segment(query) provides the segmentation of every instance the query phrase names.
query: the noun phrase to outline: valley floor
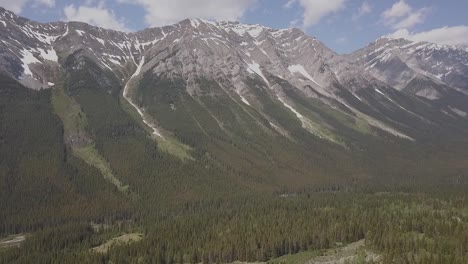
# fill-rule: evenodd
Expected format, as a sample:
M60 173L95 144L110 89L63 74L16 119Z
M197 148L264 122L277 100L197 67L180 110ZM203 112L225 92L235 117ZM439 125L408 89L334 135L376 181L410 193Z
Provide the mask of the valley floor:
M320 250L300 253L284 256L268 261L271 264L322 264L365 263L381 263L383 257L365 248L365 240L363 239L344 246L338 246L335 248L327 250Z
M1 239L0 240L0 248L20 247L21 243L23 243L26 239L27 234L17 234L15 235L11 235L5 238Z
M386 192L368 193L323 192L319 193L301 193L286 197L245 197L189 203L184 206L150 212L149 208L133 221L115 221L101 224L79 223L62 225L32 232L24 242L25 235L11 236L1 242L15 244L22 242L20 247L3 248L0 252L0 263L27 263L39 257L38 263L57 261L64 263L264 263L278 264L283 263L299 264L392 263L465 263L468 259L468 206L466 194L449 194L397 193Z

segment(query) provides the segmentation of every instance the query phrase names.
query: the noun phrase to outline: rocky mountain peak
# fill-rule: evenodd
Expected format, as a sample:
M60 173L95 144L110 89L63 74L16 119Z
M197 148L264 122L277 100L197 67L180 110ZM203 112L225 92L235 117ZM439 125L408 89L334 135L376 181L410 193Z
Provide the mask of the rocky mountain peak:
M366 47L351 54L349 58L356 64L362 65L366 71L370 72L374 77L398 89L404 89L413 79L428 79L433 82L449 86L456 90L463 92L468 91L468 87L466 83L468 72L468 53L466 49L455 46L443 45L427 42L420 42L403 39L397 39L386 37L382 37L371 43Z
M408 115L430 122L426 118L409 110L402 99L408 96L398 91L409 91L418 96L439 100L445 93L450 83L463 83L463 79L453 74L464 70L464 52L424 43L416 43L401 39L380 38L365 48L349 56L339 55L314 38L297 29L274 29L259 25L251 25L229 21L215 22L199 19L187 19L173 25L152 28L130 33L109 30L78 22L38 23L15 16L11 12L5 11L0 14L6 25L0 25L0 70L31 89L50 88L67 76L81 70L86 70L90 63L97 67L92 74L100 86L109 88L116 83L122 87L124 96L154 131L159 131L156 125L146 119L145 111L132 96L131 89L135 89L144 78L166 79L184 86L184 91L194 98L219 94L205 87L207 82L219 87L234 100L246 107L252 107L271 123L275 130L283 134L286 129L274 118L264 112L264 99L259 95L258 88L292 114L306 130L316 136L335 142L339 141L333 134L333 124L304 107L292 93L306 100L315 100L359 123L407 139L412 139L399 125L408 120L403 117ZM388 112L389 108L398 110L402 115L396 117ZM434 82L425 86L427 80ZM413 82L417 78L423 82ZM413 87L407 87L412 82Z

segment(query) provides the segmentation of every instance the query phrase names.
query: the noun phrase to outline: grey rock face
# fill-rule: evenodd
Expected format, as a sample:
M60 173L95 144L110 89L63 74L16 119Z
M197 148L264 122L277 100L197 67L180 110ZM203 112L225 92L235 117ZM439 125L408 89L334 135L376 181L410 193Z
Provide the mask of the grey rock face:
M217 83L234 99L245 106L252 107L261 113L262 109L259 99L250 84L253 79L301 121L303 128L315 135L326 138L330 125L314 120L296 105L296 101L287 95L285 86L292 87L306 98L315 99L351 118L357 123L365 123L369 126L406 139L412 138L394 126L403 122L387 109L394 109L424 119L400 104L399 99L408 95L395 91L392 87L402 90L415 78L430 78L441 83L451 83L461 89L467 89L464 74L467 61L466 50L436 46L426 43L420 44L399 40L393 41L382 39L349 56L343 56L335 53L318 40L297 29L273 29L257 25L247 25L236 22L213 22L197 19L188 19L173 25L157 28L151 28L133 33L127 33L104 29L77 22L38 23L19 17L8 11L0 8L0 71L13 77L28 87L35 89L53 87L60 79L60 74L87 67L85 58L94 62L104 72L114 75L124 89L124 97L136 108L146 123L155 124L142 108L132 101L131 90L145 74L182 79L187 93L194 97L212 93L201 87L200 80L206 79ZM440 96L437 91L425 91L423 87L413 93L427 98ZM283 135L287 129L278 126L274 119L262 114ZM97 77L99 85L108 86L106 79ZM150 127L159 135L158 128L154 125Z
M135 68L143 55L147 57L142 73L151 68L154 73L177 74L185 77L189 85L196 78L205 77L227 78L233 83L239 93L246 89L240 81L248 75L259 77L270 87L269 76L276 76L288 81L311 96L334 96L334 86L337 82L354 83L351 79L357 77L366 82L373 78L356 75L359 69L350 65L346 59L330 50L317 40L296 29L276 30L263 27L259 25L245 25L235 22L225 22L215 23L202 20L186 20L174 25L160 28L153 28L135 33L126 33L103 29L77 22L40 24L17 16L3 9L0 16L4 28L0 31L2 43L1 70L20 80L28 87L35 88L42 86L46 89L52 81L45 70L50 64L61 63L69 55L77 52L93 60L104 69L114 72L122 78L129 77L128 67ZM195 93L198 89L189 86L190 91Z
M372 42L368 46L349 55L350 60L359 65L378 79L400 90L404 89L413 79L429 79L438 84L446 85L463 92L468 92L468 48L461 46L454 46L440 45L427 42L415 42L404 39L392 39L384 37ZM437 98L437 92L433 90L431 91L424 91L418 95L432 99Z

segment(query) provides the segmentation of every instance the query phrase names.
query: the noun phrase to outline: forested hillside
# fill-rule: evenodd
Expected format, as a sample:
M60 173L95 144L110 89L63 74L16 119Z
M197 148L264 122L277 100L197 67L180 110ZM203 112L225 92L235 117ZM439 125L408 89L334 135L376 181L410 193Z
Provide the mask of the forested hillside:
M298 29L279 30L230 22L217 23L193 19L170 26L129 33L108 30L76 22L36 23L0 8L5 27L0 28L0 202L0 263L229 263L236 262L307 263L315 258L334 259L339 263L468 263L468 117L465 113L468 97L453 87L424 78L409 83L407 89L399 90L380 80ZM440 98L429 98L417 94L431 85L440 93Z
M95 143L96 150L110 165L113 173L124 185L128 185L130 192L121 192L95 168L88 165L65 144L63 123L53 106L52 90L30 91L8 77L2 77L1 95L2 153L2 199L1 230L3 235L29 233L21 248L1 249L0 259L2 263L47 263L53 260L62 263L104 262L123 263L181 263L251 261L264 261L288 254L332 248L339 243L349 243L366 238L366 247L379 253L385 263L393 261L413 263L463 263L467 261L468 243L468 219L465 152L463 145L446 142L433 146L380 141L378 148L369 141L367 151L345 150L334 146L334 153L320 158L311 153L329 152L324 143L305 141L290 149L265 151L278 157L255 154L254 150L242 152L240 161L222 157L222 149L231 155L247 141L221 135L217 139L200 135L176 134L176 138L195 149L205 146L205 152L189 151L191 159L181 159L160 149L122 104L118 91L113 95L91 83L70 79L65 92L80 105L81 115L86 117L87 125L85 129ZM145 234L141 241L115 247L104 253L94 253L89 250L120 234L136 232ZM299 150L308 157L303 166L285 162L299 156ZM265 138L263 147L287 145ZM78 80L91 79L83 71ZM374 159L368 153L374 153L382 158ZM309 153L304 145L315 148ZM279 162L268 162L272 157ZM282 162L291 166L282 168Z
M51 103L51 91L32 91L25 88L15 81L1 75L0 95L0 118L1 122L0 139L0 196L1 200L0 233L5 234L13 234L21 232L26 232L77 221L111 218L120 218L129 215L129 201L118 194L114 188L106 183L96 169L88 166L69 153L63 138L63 126L58 117L53 111Z

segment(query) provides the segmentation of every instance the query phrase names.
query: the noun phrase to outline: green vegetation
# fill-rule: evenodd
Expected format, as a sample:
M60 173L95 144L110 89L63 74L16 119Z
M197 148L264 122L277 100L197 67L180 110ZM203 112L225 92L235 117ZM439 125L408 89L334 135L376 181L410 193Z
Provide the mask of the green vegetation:
M133 233L129 234L125 234L117 237L115 237L107 241L103 244L93 248L91 250L98 253L103 253L103 254L108 252L110 248L119 245L126 244L134 242L137 242L143 239L143 235L139 233Z
M371 193L367 194L331 192L319 193L304 193L289 197L243 197L191 203L158 212L146 212L138 224L143 227L144 239L128 244L111 246L107 253L95 255L90 250L111 240L111 237L121 237L110 231L95 233L84 227L68 227L35 233L23 244L22 248L9 250L7 254L0 255L3 261L9 263L20 255L25 259L39 253L36 248L44 247L49 239L54 239L50 249L60 254L51 256L47 250L38 255L70 263L109 261L116 263L142 262L147 263L229 263L237 260L249 262L260 261L275 263L301 263L306 259L329 260L345 259L353 263L372 260L385 263L465 263L468 258L468 239L466 235L468 229L466 195L435 195L427 195ZM79 241L74 238L76 231L83 237ZM59 232L63 232L61 238L55 237Z
M317 263L346 263L350 264L353 263L357 264L372 263L381 263L381 256L370 251L364 247L364 239L361 240L345 245L341 243L337 243L338 245L327 250L322 250L306 251L294 254L285 255L268 261L269 264L279 264L283 263L292 264Z
M188 153L190 153L192 149L188 146L181 143L172 137L166 136L165 139L159 140L158 143L160 150L173 155L183 160L194 160L192 156Z
M314 251L306 251L294 254L290 254L269 260L268 263L275 264L303 264L312 259L315 257L322 255L320 250L316 250Z
M54 109L61 119L65 130L65 134L77 134L84 133L87 128L87 120L85 114L81 111L80 107L73 99L68 96L60 85L57 85L52 91L52 104Z
M74 155L82 160L89 165L94 167L100 171L103 177L117 187L121 192L129 192L129 186L124 186L113 174L112 170L109 165L99 153L96 149L92 139L87 132L88 126L86 114L82 112L79 104L66 94L60 84L52 89L52 104L56 113L61 119L64 126L64 134L65 138Z
M468 186L467 141L458 135L463 129L453 133L443 129L426 132L421 140L411 142L384 135L363 124L351 113L343 114L314 100L304 98L283 87L287 95L303 113L316 122L327 121L327 132L338 134L347 148L313 136L303 128L300 121L266 88L253 79L248 81L259 100L248 107L235 101L226 88L211 80L197 80L202 88L193 96L186 91L184 80L175 76L144 75L134 94L135 101L164 128L166 140L155 141L137 113L121 97L122 88L114 75L102 71L94 62L76 53L65 61L66 76L61 90L31 91L5 76L0 79L0 237L23 233L31 234L18 248L3 249L0 253L0 263L227 263L237 261L249 262L298 263L315 258L344 257L361 263L374 253L384 263L468 263ZM109 245L123 235L136 233L144 235L131 243ZM279 126L288 128L288 137L284 137L269 124L269 118L276 120ZM382 109L378 111L395 111L395 121L413 117L398 114L399 109ZM420 102L401 102L416 104L422 112L428 109ZM105 244L106 249L97 254L92 249ZM373 117L379 112L371 108L366 110ZM428 128L418 121L416 129ZM377 96L370 92L362 98Z
M5 249L7 249L13 247L20 247L21 244L26 240L27 236L27 234L14 234L16 235L11 235L5 238L1 239L0 240L0 250Z
M95 220L100 221L109 221L124 217L129 214L129 205L128 201L115 192L113 187L105 181L97 170L73 156L65 144L63 129L60 118L55 115L51 102L51 91L32 91L25 88L15 81L0 75L0 202L0 236L35 231L45 228L71 223Z
M165 152L175 156L183 160L194 160L190 153L191 149L189 146L185 145L180 142L169 133L164 133L164 139L153 135L153 131L149 126L144 123L142 118L135 108L121 95L120 102L123 110L124 110L150 135L153 139L157 141L161 150ZM129 91L130 97L134 95L133 89Z
M92 145L86 145L88 146L76 147L73 148L73 154L80 158L89 165L94 167L98 169L106 180L107 180L117 187L119 191L127 193L130 190L128 185L124 186L113 174L109 165L97 152L95 147Z

